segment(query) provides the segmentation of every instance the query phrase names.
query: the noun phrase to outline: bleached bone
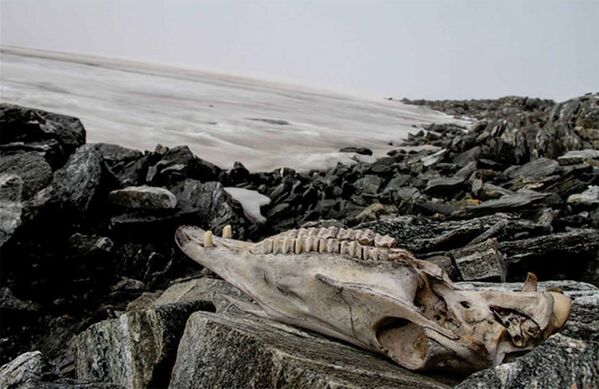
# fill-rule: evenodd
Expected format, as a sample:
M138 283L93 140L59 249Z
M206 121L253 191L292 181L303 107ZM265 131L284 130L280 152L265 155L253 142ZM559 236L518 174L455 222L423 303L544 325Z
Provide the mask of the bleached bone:
M436 369L471 371L498 364L509 354L529 350L565 325L571 309L571 300L558 292L536 292L536 277L530 276L522 292L466 291L458 289L440 268L429 262L416 259L410 252L397 248L393 238L366 231L329 228L292 230L254 244L215 236L198 228L185 226L177 229L176 240L179 246L188 256L251 296L262 309L260 314L266 317L334 337L371 351L382 353L404 367L416 370Z

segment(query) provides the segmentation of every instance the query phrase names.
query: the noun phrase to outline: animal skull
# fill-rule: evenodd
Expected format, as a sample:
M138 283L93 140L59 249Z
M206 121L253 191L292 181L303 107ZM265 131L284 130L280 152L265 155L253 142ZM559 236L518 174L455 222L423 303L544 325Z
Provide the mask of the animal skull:
M436 369L469 372L501 363L506 355L529 350L565 325L572 304L569 298L557 292L536 292L536 278L528 279L522 292L466 291L458 289L441 269L432 263L416 259L410 252L397 248L393 238L366 230L319 228L291 230L256 243L234 240L230 226L225 228L221 238L199 228L183 226L176 232L176 241L185 254L251 296L261 309L253 313L279 321L318 332L385 355L406 368L416 370Z

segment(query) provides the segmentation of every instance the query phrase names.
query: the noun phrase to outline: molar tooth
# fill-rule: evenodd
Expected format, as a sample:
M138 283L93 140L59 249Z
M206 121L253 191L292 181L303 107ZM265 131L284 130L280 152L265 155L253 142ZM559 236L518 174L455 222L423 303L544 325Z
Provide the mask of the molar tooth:
M303 238L301 237L299 237L295 239L294 252L296 254L301 254L303 249Z
M264 239L262 243L262 253L265 254L269 254L273 253L273 245L274 243L272 239Z
M225 238L229 239L232 238L232 227L231 225L227 225L223 228L222 233L222 237Z
M319 253L323 253L326 252L326 248L327 243L326 239L318 239L318 251Z
M358 242L354 241L353 242L354 246L353 257L357 259L362 259L364 258L363 253L363 248Z
M352 255L352 252L350 252L349 242L345 240L342 240L340 246L340 254L345 255Z
M374 242L375 234L372 230L362 230L356 235L356 239L360 244L365 245L371 246Z
M378 248L378 259L380 260L387 261L389 258L389 250L386 248Z
M384 247L388 248L395 247L395 239L388 235L384 235L376 234L374 239L374 243L376 247Z
M283 244L284 240L282 239L274 239L273 244L273 254L282 254L283 252Z
M214 246L213 235L212 231L208 230L209 231L205 231L203 239L204 247L207 248L212 247Z
M285 238L283 241L282 250L283 254L288 254L293 252L294 250L294 244L295 240L292 238Z
M320 230L314 227L312 227L307 230L307 235L310 237L317 238L319 231Z
M349 240L350 231L352 231L349 229L341 228L338 233L337 235L337 239L342 240Z
M326 244L326 251L329 253L339 253L339 251L340 245L338 240L334 239L327 239Z
M303 252L304 252L308 253L312 251L313 246L313 242L314 238L308 236L304 238L303 247Z

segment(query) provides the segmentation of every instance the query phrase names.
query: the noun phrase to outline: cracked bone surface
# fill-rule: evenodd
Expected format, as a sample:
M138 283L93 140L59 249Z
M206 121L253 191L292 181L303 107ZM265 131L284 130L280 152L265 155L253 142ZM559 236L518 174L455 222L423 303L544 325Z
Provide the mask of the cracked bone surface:
M290 230L257 243L232 240L230 228L225 228L225 237L218 237L197 227L183 226L176 231L176 242L187 256L211 270L253 298L259 307L251 311L258 315L321 333L387 356L403 367L414 370L443 370L469 372L501 363L507 355L529 350L563 327L569 316L571 305L570 298L556 292L537 292L535 275L530 276L521 292L473 291L459 290L441 269L432 263L416 259L410 252L396 247L393 238L377 234L369 230L340 229L333 227Z

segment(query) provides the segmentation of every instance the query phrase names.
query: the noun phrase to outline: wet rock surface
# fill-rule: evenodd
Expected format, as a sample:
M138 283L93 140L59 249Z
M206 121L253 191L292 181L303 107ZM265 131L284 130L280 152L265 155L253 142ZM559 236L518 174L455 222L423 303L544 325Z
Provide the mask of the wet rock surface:
M241 292L214 278L180 253L173 240L174 229L181 224L197 225L220 234L224 225L231 224L236 238L258 241L266 236L301 226L365 227L394 237L400 246L444 268L454 281L508 281L472 286L518 288L530 270L576 297L568 326L559 337L545 342L543 352L534 351L512 362L474 375L462 385L508 387L544 384L551 373L543 367L535 374L530 366L560 364L555 382L569 386L596 383L596 361L588 356L597 349L597 291L583 280L599 286L599 203L596 189L599 185L599 94L590 94L563 102L524 98L453 102L417 102L449 113L474 118L468 129L452 124L423 127L385 157L319 171L299 172L285 167L269 172L251 172L240 163L226 171L194 155L187 146L140 151L109 144L85 144L85 130L77 118L0 103L0 311L1 317L0 364L7 363L23 353L39 350L53 373L35 381L39 387L70 387L57 385L120 385L128 387L191 385L190 377L214 386L231 384L220 370L235 369L231 373L248 385L283 386L296 382L309 386L375 387L455 384L456 378L430 377L409 373L377 357L320 337L257 319L231 304L231 298L251 303ZM271 199L259 204L241 204L226 191L233 187ZM187 321L194 309L182 308L201 300L211 301L218 314L196 313ZM18 364L37 377L38 357L27 354ZM200 354L180 337L201 342L210 358ZM122 360L124 347L141 357L134 362ZM260 223L252 222L243 207L265 216ZM137 350L144 344L153 351L142 358ZM316 350L329 347L339 353L338 360L324 349L319 356ZM186 324L206 333L182 333ZM123 365L127 373L119 377L116 367ZM94 358L113 363L94 366ZM131 320L139 331L121 325ZM165 308L180 314L161 316ZM245 349L232 336L246 340ZM165 366L177 366L172 376Z

